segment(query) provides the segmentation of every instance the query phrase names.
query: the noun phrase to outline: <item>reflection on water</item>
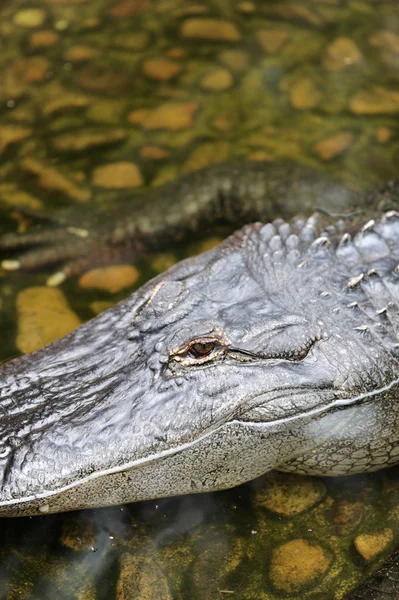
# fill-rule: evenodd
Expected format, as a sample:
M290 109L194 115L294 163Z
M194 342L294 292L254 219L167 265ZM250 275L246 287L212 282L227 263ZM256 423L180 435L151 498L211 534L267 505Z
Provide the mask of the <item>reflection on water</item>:
M0 5L0 233L31 226L34 211L84 210L93 214L114 204L119 199L134 201L147 187L158 185L186 172L232 158L289 159L318 166L358 186L398 174L399 57L399 15L396 2L323 0L304 2L202 1L157 0L39 0L35 3L13 0ZM353 587L391 551L398 534L399 488L395 469L387 473L330 481L274 475L231 491L58 516L3 521L0 537L0 596L9 599L196 598L339 598ZM28 347L37 331L21 334L24 313L31 321L33 305L44 310L34 318L48 330L48 313L55 308L45 296L21 295L22 290L43 285L48 273L8 276L0 270L1 361ZM181 257L182 249L154 255L136 265L137 272L113 293L81 280L61 286L67 314L69 309L82 321L93 316ZM62 332L53 330L45 335L56 336Z

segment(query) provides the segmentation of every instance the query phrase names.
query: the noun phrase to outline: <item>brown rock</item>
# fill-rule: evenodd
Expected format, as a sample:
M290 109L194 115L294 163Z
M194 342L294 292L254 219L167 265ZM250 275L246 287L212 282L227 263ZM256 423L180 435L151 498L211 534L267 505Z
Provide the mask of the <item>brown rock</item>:
M128 554L121 555L120 564L120 572L116 592L116 600L155 600L172 600L173 598L169 585L168 579L154 557L150 554L145 556L136 553Z
M250 57L248 53L242 50L223 50L219 55L219 61L227 67L232 70L238 72L243 72L247 70L249 66L250 62Z
M284 2L280 3L272 3L270 12L275 15L282 17L287 20L302 21L311 25L318 26L322 24L322 19L313 8L311 8L303 4L297 3L287 3Z
M46 15L45 11L39 8L27 8L19 11L14 15L13 20L14 24L21 27L28 28L34 28L42 26L46 19Z
M83 89L93 92L98 92L110 95L119 95L130 83L130 75L124 70L117 66L109 66L105 64L99 64L89 63L80 70L76 78L76 84Z
M387 30L378 30L369 37L369 43L373 46L378 47L395 54L399 54L399 35L393 31Z
M399 92L379 86L375 86L369 90L362 90L356 93L351 99L349 105L352 112L356 114L367 115L390 114L399 114Z
M34 178L40 187L50 192L59 193L63 194L69 198L81 202L87 202L91 197L91 192L82 185L77 185L69 179L62 173L54 167L46 165L35 159L28 157L19 162L19 167L24 173Z
M148 77L160 81L168 81L180 74L183 69L182 65L168 58L164 57L160 57L158 58L153 58L145 60L142 66L143 73Z
M295 593L302 592L315 586L328 571L332 561L332 555L321 546L310 542L304 539L295 539L279 546L273 553L270 568L270 578L273 585L277 590L288 593Z
M225 42L233 41L237 41L242 37L237 27L234 23L227 21L210 18L189 18L184 21L180 29L180 33L183 38L209 40Z
M268 510L276 514L286 517L291 517L306 511L321 501L327 493L327 489L324 483L316 478L301 476L282 475L277 473L268 477L267 484L263 489L257 490L254 500L255 505Z
M339 71L362 60L362 54L354 42L350 38L342 37L337 37L326 49L323 61L326 68L331 71Z
M208 166L220 163L226 161L229 157L231 149L230 144L223 141L217 142L208 142L196 147L183 166L183 172L193 171Z
M84 4L89 2L89 0L43 0L44 3L57 6L58 5L75 5Z
M91 270L84 274L79 280L79 285L81 288L98 289L106 291L113 294L131 286L139 279L139 273L137 269L130 265L116 265L114 266L104 267Z
M369 534L364 534L357 536L354 542L355 548L363 558L367 561L373 560L375 558L390 546L393 540L393 533L391 529L386 528L382 531Z
M355 530L361 522L364 514L364 505L359 502L351 502L346 500L342 500L336 505L334 517L334 522L338 531L342 535L347 535Z
M233 82L233 78L230 72L223 68L219 67L212 70L202 77L199 83L200 87L205 90L215 92L223 91L228 89L232 86Z
M174 11L174 16L176 17L180 17L205 14L209 12L209 8L207 6L200 4L192 4L190 5L184 6Z
M143 185L143 179L139 169L136 164L128 162L120 162L116 163L112 163L95 167L92 174L92 181L93 185L109 189L117 189L134 188Z
M248 154L248 160L262 161L273 160L273 154L267 152L262 150L258 150Z
M323 94L311 78L304 78L294 83L289 90L290 100L293 107L300 110L306 110L314 108L320 103Z
M283 46L285 42L289 39L290 35L287 31L283 30L273 29L260 29L255 32L255 37L259 44L263 50L269 53L276 53Z
M142 12L148 8L150 0L124 0L112 8L109 12L112 16L119 17L131 17L136 15Z
M91 101L85 96L73 95L66 91L62 91L59 96L57 96L45 103L42 108L42 112L44 116L50 116L54 114L61 113L68 111L72 111L88 107Z
M14 62L13 68L17 76L18 76L26 83L41 83L45 81L51 65L47 59L37 56Z
M193 124L194 119L194 115L199 108L198 104L194 102L181 103L175 102L167 102L153 109L141 109L133 111L128 115L128 121L135 125L139 125L145 130L153 130L160 129L172 131L177 131L190 128Z
M149 42L150 37L147 31L137 31L139 32L124 33L117 36L117 38L112 41L114 46L123 48L128 50L137 51L143 50L147 46Z
M251 2L248 0L244 1L237 5L237 10L242 13L245 14L252 14L256 12L256 5Z
M346 131L342 131L333 136L326 138L315 144L313 148L315 152L318 156L324 160L330 160L340 155L352 144L353 140L353 133Z
M0 155L9 146L20 142L24 140L30 136L33 131L29 128L25 127L21 125L13 124L0 124Z
M24 207L29 208L34 210L38 210L43 209L43 204L41 200L30 194L17 188L14 184L0 184L0 197L1 201L13 207Z
M71 516L63 522L62 531L59 540L66 547L76 552L79 551L92 551L93 546L95 546L95 528L91 519L79 513L79 516Z
M29 46L33 49L47 48L52 46L56 44L59 39L59 35L57 32L50 30L39 30L41 31L36 31L32 33L29 39Z
M90 60L99 56L100 52L98 48L91 47L82 45L73 45L65 52L64 57L65 60L74 63Z
M220 131L229 131L233 129L237 124L239 120L238 115L234 112L223 112L218 114L215 118L212 123L213 127Z
M169 157L169 152L163 148L156 146L146 145L148 146L143 146L140 150L140 155L142 158L149 159L158 160L163 159Z
M390 129L386 127L378 127L375 132L375 136L377 141L382 144L386 143L391 139L393 135L393 131Z
M168 57L176 59L183 58L187 55L187 51L182 48L172 48L166 52Z
M61 290L47 287L32 287L19 292L17 299L18 329L16 344L19 350L24 353L32 352L53 341L65 335L80 325L80 321L78 317L69 306Z
M84 152L88 150L95 149L102 147L112 146L120 143L126 140L127 134L125 130L121 129L106 129L102 130L98 129L88 129L78 130L74 132L61 134L54 137L52 141L52 145L56 150L64 152Z

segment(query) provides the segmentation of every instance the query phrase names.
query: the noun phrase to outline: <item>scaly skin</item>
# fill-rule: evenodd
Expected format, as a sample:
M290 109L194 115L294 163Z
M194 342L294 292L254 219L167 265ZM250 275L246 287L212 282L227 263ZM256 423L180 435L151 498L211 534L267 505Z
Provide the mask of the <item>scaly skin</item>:
M0 504L3 515L37 514L229 487L274 468L324 475L374 470L399 462L399 413L396 402L398 377L397 350L399 287L396 265L399 259L399 216L391 212L375 225L369 224L351 241L339 228L321 226L315 221L248 226L214 250L175 266L125 301L55 344L3 366L0 372L0 393L4 415L0 423L3 451L1 456L3 481ZM20 260L25 268L74 256L67 274L92 262L89 252L105 241L103 260L124 255L129 246L135 250L163 247L173 232L173 239L223 216L229 221L265 218L285 203L286 215L319 206L322 193L331 212L348 210L348 200L360 207L371 201L385 207L396 203L398 186L395 182L358 195L302 167L247 164L238 173L225 166L187 176L181 191L174 185L155 191L150 217L137 207L133 216L83 240L77 255L70 241ZM59 239L52 231L38 237L4 237L3 248ZM373 598L373 582L361 590L359 598ZM382 580L398 592L394 574ZM299 189L287 175L300 177ZM82 260L83 247L90 257ZM170 212L163 226L166 206Z
M347 212L353 207L360 207L365 204L363 194L357 194L342 184L310 168L292 163L279 163L242 161L238 163L227 163L188 174L177 181L149 191L142 202L124 202L111 213L93 215L93 207L82 208L59 218L59 223L51 226L34 229L23 235L9 234L0 238L0 249L6 253L28 249L16 261L3 263L4 268L34 269L53 264L61 265L63 276L79 275L90 267L134 259L147 250L161 250L185 238L194 232L203 231L222 221L238 228L244 223L258 220L266 222L277 216L290 218L300 213L309 215L316 208L325 208L331 212Z

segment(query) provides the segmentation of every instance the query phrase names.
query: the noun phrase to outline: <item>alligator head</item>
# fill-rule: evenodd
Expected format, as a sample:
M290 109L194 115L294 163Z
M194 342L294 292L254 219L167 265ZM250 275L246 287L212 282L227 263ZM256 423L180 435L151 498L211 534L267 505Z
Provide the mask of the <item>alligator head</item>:
M228 488L253 478L272 468L327 474L372 470L396 461L398 430L393 398L398 372L396 355L397 303L395 240L399 231L398 219L391 214L374 227L368 226L351 241L347 235L335 244L336 234L331 231L318 238L316 220L291 225L281 222L246 226L215 249L177 264L122 302L63 338L39 351L6 364L0 370L0 472L1 476L0 511L6 515L36 514L119 503L164 496ZM363 276L373 264L376 270Z

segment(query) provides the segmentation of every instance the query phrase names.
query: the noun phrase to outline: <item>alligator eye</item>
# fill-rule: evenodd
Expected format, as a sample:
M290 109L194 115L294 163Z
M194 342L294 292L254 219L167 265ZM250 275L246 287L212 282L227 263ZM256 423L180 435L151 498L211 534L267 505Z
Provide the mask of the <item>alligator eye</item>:
M192 357L197 358L203 358L208 356L212 353L215 348L216 344L213 340L208 342L196 342L190 346L189 353Z

